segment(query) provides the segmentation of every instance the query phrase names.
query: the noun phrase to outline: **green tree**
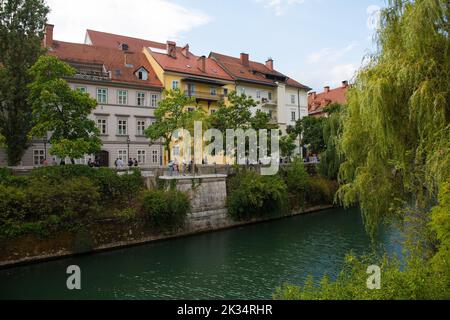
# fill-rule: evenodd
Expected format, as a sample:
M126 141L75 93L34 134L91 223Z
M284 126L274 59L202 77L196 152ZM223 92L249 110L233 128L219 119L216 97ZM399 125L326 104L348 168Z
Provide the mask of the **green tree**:
M50 142L52 146L49 152L63 159L68 157L73 161L87 154L92 154L100 150L101 144L95 122L88 118L98 103L87 94L71 88L65 79L74 76L76 71L67 64L52 56L41 56L30 71L33 81L29 86L30 91L29 102L33 109L34 126L30 134L34 136L43 136L51 132Z
M291 158L294 154L297 147L295 143L295 138L291 135L287 135L280 138L280 149L282 157L284 157Z
M28 135L32 127L32 109L27 101L28 93L27 85L32 81L27 71L37 60L43 50L41 46L44 30L49 10L43 0L0 0L0 128L0 132L5 138L6 151L9 165L17 165L21 160L24 153L28 146Z
M383 271L383 290L366 290L363 283L367 276L364 272L368 264L351 256L345 269L336 282L331 283L325 278L317 288L310 280L303 288L287 287L279 291L275 297L302 299L450 299L450 273L449 258L450 220L449 186L450 180L450 55L449 25L450 3L444 0L424 0L406 1L390 0L388 8L382 11L380 28L378 32L378 50L358 74L353 88L349 91L348 108L343 130L342 149L346 158L340 169L340 179L343 184L338 194L340 200L346 205L360 204L368 231L373 235L381 222L399 221L406 236L407 262L403 269L400 263L386 258L379 261Z
M252 118L251 108L257 107L257 104L252 98L245 95L246 94L239 95L235 92L231 92L228 96L228 104L222 101L219 106L217 112L211 116L211 123L214 128L220 130L224 135L227 129L241 129L246 130L250 128L252 124L251 122Z
M290 134L296 136L302 136L302 145L308 146L308 151L314 153L319 154L325 150L325 143L323 135L323 125L324 119L322 118L310 117L306 117L298 120L294 128L290 128Z
M146 134L151 141L156 141L162 139L167 153L167 158L170 162L171 157L170 146L171 146L173 134L176 130L184 128L188 131L187 126L192 125L192 120L198 118L202 119L201 111L197 110L192 112L187 112L186 108L189 106L195 105L195 99L188 96L178 89L177 89L164 92L165 97L159 104L155 112L156 122L146 130Z
M321 162L319 166L319 172L325 177L331 180L337 180L340 167L344 160L344 157L339 147L339 144L342 136L345 106L338 104L332 104L324 110L328 113L328 117L323 120L323 134L325 145L325 150L321 155Z

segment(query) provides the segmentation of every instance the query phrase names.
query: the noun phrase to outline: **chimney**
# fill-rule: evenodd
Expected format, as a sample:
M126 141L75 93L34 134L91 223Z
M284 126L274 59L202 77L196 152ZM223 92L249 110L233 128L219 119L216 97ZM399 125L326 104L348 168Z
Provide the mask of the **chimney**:
M181 51L184 56L187 57L189 56L189 48L190 50L189 44L186 44L182 49L182 51Z
M274 69L274 62L272 58L269 58L266 62L266 66L268 69L273 71Z
M243 53L242 52L240 56L241 64L245 66L249 66L249 54Z
M346 88L350 85L348 85L348 81L343 81L342 83L342 87L345 88Z
M167 41L167 53L170 57L175 58L176 58L176 43L172 41Z
M315 100L317 96L317 94L314 90L313 92L310 92L309 95L313 100Z
M331 92L330 91L330 86L325 86L324 88L324 92L327 93Z
M197 61L198 65L198 67L202 72L206 72L206 57L204 56L200 56L202 57L199 57Z
M45 28L44 43L45 47L49 47L49 48L53 46L53 41L54 25L50 24L47 24Z

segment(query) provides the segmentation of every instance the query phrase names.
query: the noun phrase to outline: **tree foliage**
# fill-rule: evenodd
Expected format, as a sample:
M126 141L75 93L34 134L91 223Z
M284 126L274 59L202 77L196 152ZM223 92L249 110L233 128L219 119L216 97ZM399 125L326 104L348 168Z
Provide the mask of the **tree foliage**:
M325 150L325 143L323 135L323 125L324 119L322 118L310 117L306 117L298 120L294 128L290 129L291 134L297 136L302 136L302 145L308 147L308 151L312 153L319 154Z
M326 110L328 117L323 120L323 134L325 146L325 150L321 155L321 162L319 166L319 172L325 177L332 180L337 180L340 167L344 159L344 157L339 144L342 138L343 124L345 112L345 105L333 104L326 108Z
M87 94L71 88L65 79L75 75L75 70L67 64L52 56L42 56L30 70L33 81L29 86L30 91L29 102L33 110L34 126L30 134L39 137L44 136L51 132L50 142L52 146L49 152L63 159L67 157L71 159L78 159L87 154L92 154L98 151L102 145L98 135L99 133L94 121L90 120L89 116L96 107L98 103Z
M28 135L32 127L32 112L31 107L27 101L28 93L27 85L32 81L27 71L37 60L42 53L41 43L49 9L43 0L0 0L0 128L0 134L4 136L7 156L9 165L17 165L21 160L24 153L28 146Z
M184 128L186 129L193 121L196 118L202 117L201 110L196 110L192 112L187 112L186 108L189 106L195 105L195 99L189 97L179 89L174 89L176 90L164 91L165 97L159 104L155 112L156 122L146 130L146 134L151 141L155 141L162 139L167 152L169 161L171 156L170 147L173 135L176 130Z
M342 149L347 159L341 167L340 177L344 185L340 191L340 198L347 206L359 202L369 230L373 231L380 222L391 213L400 212L407 204L412 204L416 210L427 212L436 202L439 185L448 178L450 159L449 153L450 79L449 5L448 1L419 0L415 1L390 1L390 7L382 12L381 27L378 33L378 51L358 74L353 89L349 91L348 117L345 122L342 143ZM425 214L424 223L428 219Z

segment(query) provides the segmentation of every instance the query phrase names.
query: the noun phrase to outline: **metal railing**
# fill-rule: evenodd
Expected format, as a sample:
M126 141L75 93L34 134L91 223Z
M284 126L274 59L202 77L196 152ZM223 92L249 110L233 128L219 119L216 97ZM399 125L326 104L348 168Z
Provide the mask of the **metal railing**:
M186 94L187 96L199 99L207 100L218 101L224 99L225 96L222 94L215 93L202 91L186 91Z

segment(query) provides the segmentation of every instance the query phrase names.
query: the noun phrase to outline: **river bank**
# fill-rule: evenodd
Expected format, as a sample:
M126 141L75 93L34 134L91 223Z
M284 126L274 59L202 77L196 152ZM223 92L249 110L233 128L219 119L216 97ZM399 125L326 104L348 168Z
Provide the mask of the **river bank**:
M331 205L317 206L298 211L282 217L275 217L259 219L254 219L250 221L233 221L224 209L220 210L191 213L184 229L172 234L151 234L155 231L137 223L131 224L124 224L117 220L107 219L88 226L75 234L69 231L59 232L47 238L43 238L36 235L28 235L13 239L2 241L0 245L0 269L20 266L32 263L37 263L91 253L95 253L126 248L155 242L180 238L229 229L286 218L297 215L310 214L333 208L332 204ZM213 216L207 215L213 212Z

